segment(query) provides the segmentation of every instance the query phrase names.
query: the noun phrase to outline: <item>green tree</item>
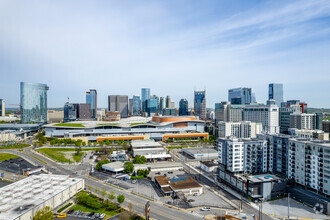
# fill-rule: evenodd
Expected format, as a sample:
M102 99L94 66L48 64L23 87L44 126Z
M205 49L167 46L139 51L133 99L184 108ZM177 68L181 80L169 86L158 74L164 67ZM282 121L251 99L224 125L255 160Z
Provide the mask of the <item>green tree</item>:
M51 140L50 143L51 146L54 146L56 144L55 140Z
M112 191L110 191L109 195L108 193L108 198L112 200L116 198L115 195L116 194Z
M103 141L99 141L99 145L103 147L104 143Z
M141 169L137 170L137 175L140 176L147 177L149 175L150 171L147 169Z
M86 142L84 140L82 143L82 146L86 146Z
M133 161L134 164L145 164L146 160L145 156L137 155L136 155Z
M88 141L88 146L92 146L92 142L90 141Z
M78 155L79 155L79 154L82 150L81 146L79 145L78 147L76 144L75 150L76 150L75 154Z
M132 162L125 162L124 165L124 172L127 173L132 173L134 169L134 166Z
M124 202L125 201L125 197L122 193L121 195L118 195L117 198L118 203L120 203L120 204Z
M33 220L52 220L54 219L53 214L50 207L48 206L46 206L46 207L38 211L34 217L33 216Z
M107 139L105 139L105 145L108 146L110 145L110 141Z
M102 165L110 163L110 161L108 160L102 160L98 162L95 168L96 170L100 171L102 169Z
M101 193L102 197L105 197L107 194L105 189L102 189Z

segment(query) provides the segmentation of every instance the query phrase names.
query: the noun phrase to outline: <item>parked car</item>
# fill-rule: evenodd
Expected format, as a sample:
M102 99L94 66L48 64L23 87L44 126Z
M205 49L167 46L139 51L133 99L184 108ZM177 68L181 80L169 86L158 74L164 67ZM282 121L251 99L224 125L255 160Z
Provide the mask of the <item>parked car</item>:
M189 199L188 202L195 202L195 200L193 199Z
M168 204L172 204L172 202L170 201L165 202Z
M65 213L59 213L61 214L57 215L57 218L66 218L67 216L67 214Z
M95 213L96 212L92 212L87 215L89 217L93 217Z
M102 213L99 218L102 219L107 215L103 213Z
M159 172L154 173L157 175L158 175L162 174Z
M173 171L169 171L168 174L173 174Z
M72 209L68 211L67 214L71 214L75 211Z
M100 213L96 213L95 218L99 218L101 214Z
M202 209L201 207L201 211L210 211L211 209L207 207L203 207Z
M132 180L132 184L135 184L137 181L138 180Z
M196 196L200 196L202 194L198 193L195 193L192 195Z

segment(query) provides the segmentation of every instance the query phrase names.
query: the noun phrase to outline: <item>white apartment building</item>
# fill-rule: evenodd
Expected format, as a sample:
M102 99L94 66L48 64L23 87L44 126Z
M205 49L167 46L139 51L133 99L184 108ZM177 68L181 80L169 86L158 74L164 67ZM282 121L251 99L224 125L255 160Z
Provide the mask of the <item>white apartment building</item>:
M219 137L223 138L224 137L247 138L256 138L257 134L261 134L262 132L262 124L249 121L233 122L224 122L222 121L218 123L218 132Z
M303 185L323 193L329 196L330 194L330 142L320 141L309 141L305 139L299 139L289 138L289 178L294 179L296 183Z
M315 114L299 113L294 113L290 115L290 128L305 129L309 129L311 130L315 128Z
M269 102L267 105L253 105L245 106L244 110L243 111L243 117L245 121L249 121L259 123L261 123L264 131L269 133L271 134L278 133L280 132L279 121L279 108L278 106L274 104Z

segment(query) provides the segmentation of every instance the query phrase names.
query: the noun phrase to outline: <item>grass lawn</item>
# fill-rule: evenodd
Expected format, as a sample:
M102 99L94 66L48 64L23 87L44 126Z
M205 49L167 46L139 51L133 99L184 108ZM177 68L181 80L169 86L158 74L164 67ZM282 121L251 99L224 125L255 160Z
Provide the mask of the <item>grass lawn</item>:
M18 158L20 157L12 154L4 153L0 153L0 161L3 161L16 158Z
M150 123L131 123L130 126L139 125L148 125Z
M102 124L97 124L100 125L118 125L118 123L104 123Z
M82 156L83 156L83 152L80 152L78 155L74 154L73 153L73 158L75 162L79 162Z
M105 208L97 209L98 210L91 209L82 205L78 204L74 205L71 209L74 209L72 210L77 211L79 210L86 213L94 212L97 213L105 213L106 215L107 216L103 219L107 219L118 214L119 214L119 212L115 210L116 211L106 211Z
M16 145L11 145L7 147L5 146L1 146L0 149L18 149L27 147L31 146L28 144L20 144Z
M38 151L45 154L50 157L57 161L67 163L73 162L74 161L70 161L67 157L66 159L65 154L57 149L44 148L36 150Z
M73 127L86 127L84 125L76 123L61 123L57 124L54 124L54 126L58 126Z
M54 159L60 162L68 163L73 162L74 159L75 162L79 162L82 156L83 156L83 152L81 152L77 155L74 154L72 155L73 160L72 160L68 159L65 155L67 155L63 152L72 151L77 151L73 148L41 148L36 150L38 151L45 154ZM91 149L89 149L82 149L82 151L87 151Z

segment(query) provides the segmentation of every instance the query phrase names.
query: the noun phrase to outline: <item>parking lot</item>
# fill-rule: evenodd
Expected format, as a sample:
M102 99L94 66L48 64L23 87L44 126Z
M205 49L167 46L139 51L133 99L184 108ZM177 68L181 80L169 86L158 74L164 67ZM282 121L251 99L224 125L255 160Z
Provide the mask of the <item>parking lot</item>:
M164 203L186 208L190 208L204 206L232 209L233 207L205 187L203 187L203 194L199 196L195 196L191 195L186 197L191 202L183 201L178 201L170 197L164 197L154 182L154 176L165 175L171 179L174 178L183 178L192 176L184 171L176 171L164 171L150 172L149 176L151 180L147 179L139 179L135 181L131 180L123 180L115 178L109 174L101 173L96 173L95 177L103 180L109 183L131 191L160 201Z

